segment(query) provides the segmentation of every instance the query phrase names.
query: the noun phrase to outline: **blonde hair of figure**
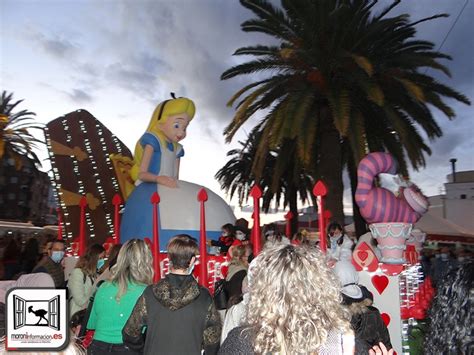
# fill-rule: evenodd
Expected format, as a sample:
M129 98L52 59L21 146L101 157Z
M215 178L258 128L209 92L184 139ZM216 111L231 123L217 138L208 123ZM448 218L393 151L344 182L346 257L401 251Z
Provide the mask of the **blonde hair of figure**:
M319 348L326 343L330 331L334 331L342 333L350 332L349 314L341 305L340 285L331 270L326 266L323 254L318 250L304 246L283 245L279 244L269 247L262 251L251 264L249 271L249 301L244 323L248 325L244 328L244 332L249 332L254 340L253 345L256 354L276 353L283 354L317 353Z

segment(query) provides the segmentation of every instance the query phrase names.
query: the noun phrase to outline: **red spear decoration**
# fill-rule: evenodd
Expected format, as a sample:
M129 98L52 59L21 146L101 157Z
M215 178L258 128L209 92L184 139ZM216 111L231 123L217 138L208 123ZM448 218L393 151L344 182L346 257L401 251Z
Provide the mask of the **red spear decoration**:
M120 224L119 209L122 202L121 196L117 193L118 194L115 194L112 200L112 204L114 205L114 243L119 245L120 241Z
M151 200L152 205L153 203L153 246L152 250L153 258L154 278L154 282L160 281L161 276L160 265L159 254L160 250L159 243L159 230L158 207L159 202L160 204L160 199L159 194L155 191L152 195Z
M285 218L287 222L286 223L286 236L290 239L292 238L291 231L291 222L294 217L294 214L290 211L283 217Z
M262 196L262 191L259 185L255 184L250 191L250 195L253 199L254 203L254 210L253 215L254 219L253 228L253 232L252 234L254 239L253 242L253 252L254 256L258 255L261 249L261 238L260 221L260 217L259 200Z
M63 240L62 225L62 216L60 208L57 208L57 212L58 228L58 234L57 239L59 240Z
M326 253L327 247L326 238L326 234L324 222L324 197L327 193L327 189L324 183L320 179L315 185L313 189L313 194L317 197L319 197L319 209L318 213L319 215L318 219L319 225L319 230L320 248L323 253Z
M78 253L80 257L81 256L84 255L86 246L85 225L86 221L85 220L85 209L87 205L87 200L85 196L82 196L79 203L80 209L80 218L79 239L79 249Z
M325 226L325 230L329 224L330 218L331 220L332 215L331 211L327 210L324 210L323 214Z
M208 195L205 189L201 188L198 193L197 199L200 203L200 241L199 245L200 251L200 271L199 282L202 287L207 287L208 283L207 270L207 253L206 236L205 213L205 203L208 199Z

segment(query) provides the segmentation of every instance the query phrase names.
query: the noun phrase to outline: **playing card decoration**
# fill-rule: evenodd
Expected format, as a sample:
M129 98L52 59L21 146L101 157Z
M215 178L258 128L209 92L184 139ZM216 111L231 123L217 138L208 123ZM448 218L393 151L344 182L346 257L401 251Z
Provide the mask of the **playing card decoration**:
M389 282L389 280L387 276L383 275L374 275L372 278L372 283L380 295L383 293L387 286Z
M363 242L353 251L352 258L352 262L357 271L363 270L364 268L369 271L373 272L377 269L379 261L373 251L367 243Z

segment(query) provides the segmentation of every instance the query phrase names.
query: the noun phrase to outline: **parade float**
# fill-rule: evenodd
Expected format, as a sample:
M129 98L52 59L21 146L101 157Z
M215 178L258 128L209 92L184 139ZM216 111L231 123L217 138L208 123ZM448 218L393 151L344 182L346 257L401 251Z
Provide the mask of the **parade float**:
M205 239L218 239L223 224L235 222L235 217L229 205L219 196L205 187L179 179L179 162L185 151L179 143L185 136L187 126L193 118L195 111L194 104L190 99L174 97L159 104L154 111L146 131L138 141L133 155L123 143L87 111L79 110L49 122L45 133L53 172L53 185L57 193L60 236L66 239L70 252L74 256L83 255L88 244L101 243L107 248L114 244L134 238L144 239L151 245L156 260L160 259L160 263L155 266L156 278L162 276L168 269L166 255L162 252L173 235L185 233L200 241L201 254L205 257L210 270L197 269L203 284L214 285L214 275L222 277L220 268L226 261L220 256L207 256Z
M359 282L368 288L374 297L374 305L378 308L389 331L393 348L399 354L410 354L409 334L417 326L417 322L423 320L434 294L430 279L424 276L419 262L420 254L425 237L423 231L413 230L413 226L428 209L428 201L417 186L397 175L397 163L390 154L379 152L368 154L358 165L358 183L355 197L362 216L369 223L370 237L375 239L381 256L379 261L372 243L360 242L353 252L353 263L359 273ZM376 181L379 176L396 183L383 187Z
M206 238L217 239L223 224L236 221L232 211L225 201L208 189L199 185L179 180L179 164L184 151L179 141L184 138L187 125L191 123L195 113L194 105L190 99L174 97L159 104L154 111L145 133L139 138L133 155L123 143L87 111L79 110L54 120L47 125L46 138L50 155L59 208L59 238L64 237L69 247L72 266L76 257L83 254L88 244L101 242L106 248L134 237L145 239L153 250L156 281L169 271L167 255L163 252L170 237L184 232L198 239L200 246L200 259L194 273L200 283L212 291L216 281L224 277L227 264L227 257L210 255L206 251ZM424 278L418 261L424 237L422 231L413 231L412 226L428 208L427 200L415 185L398 177L396 161L388 154L379 152L368 154L359 164L356 197L362 216L369 224L369 237L377 240L378 246L364 242L359 243L353 253L352 261L360 275L360 282L370 290L388 328L394 349L400 354L408 352L408 331L418 320L423 319L434 293L429 279ZM319 244L321 251L326 252L326 228L331 212L324 208L324 197L330 193L322 181L318 181L312 190L318 201ZM251 237L255 256L261 250L259 211L262 190L255 184L250 192L254 207ZM392 181L391 186L378 186L377 179ZM292 217L289 212L285 217L289 229Z

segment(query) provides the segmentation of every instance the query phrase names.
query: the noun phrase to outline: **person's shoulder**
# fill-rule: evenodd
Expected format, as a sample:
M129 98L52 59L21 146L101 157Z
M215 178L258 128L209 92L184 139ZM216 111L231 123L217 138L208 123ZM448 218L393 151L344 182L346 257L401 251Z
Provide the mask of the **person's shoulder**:
M84 274L82 270L83 269L78 268L74 268L71 272L70 274L70 278L74 276L74 277L78 277L81 276L81 278Z
M114 283L110 281L103 281L99 284L101 285L97 284L98 286L98 291L100 290L117 290L118 288L118 286ZM101 291L103 292L105 291Z
M207 288L200 285L198 285L201 296L202 294L205 297L212 298L210 293L208 289Z

